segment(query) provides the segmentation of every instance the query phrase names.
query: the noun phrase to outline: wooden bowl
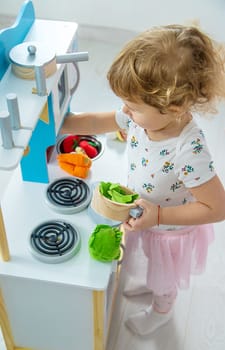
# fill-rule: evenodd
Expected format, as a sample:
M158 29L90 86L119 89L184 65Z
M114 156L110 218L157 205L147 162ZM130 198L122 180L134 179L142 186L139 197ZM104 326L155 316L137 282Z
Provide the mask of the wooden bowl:
M99 190L99 185L97 185L93 192L93 194L91 204L92 209L99 214L107 218L114 220L123 222L127 221L130 215L129 214L131 208L135 208L136 204L132 203L128 204L120 203L113 201L102 195ZM135 193L128 188L123 186L122 186L120 187L128 194L132 194Z

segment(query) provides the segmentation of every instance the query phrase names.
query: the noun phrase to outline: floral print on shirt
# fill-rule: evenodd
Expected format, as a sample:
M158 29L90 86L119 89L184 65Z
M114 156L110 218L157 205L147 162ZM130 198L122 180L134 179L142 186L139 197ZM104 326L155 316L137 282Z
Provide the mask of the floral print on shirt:
M162 156L166 156L170 154L171 153L167 150L169 149L164 149L162 150L161 150L159 154Z
M131 142L130 143L132 148L133 148L137 147L139 142L138 141L135 136L132 136L131 138Z
M213 172L214 170L213 161L210 161L209 166L210 171Z
M200 153L203 149L203 145L201 143L199 138L196 138L198 139L192 141L191 144L193 147L193 153L195 154Z
M194 170L194 168L190 165L185 165L182 169L183 173L185 176L188 175L188 174L193 172Z
M183 183L182 181L178 181L174 184L172 184L170 188L172 192L173 191L174 192L180 188L181 188L181 187Z
M167 173L172 170L173 170L174 166L174 163L172 163L168 161L166 161L163 165L162 171L163 173Z
M143 189L147 190L146 191L146 192L151 193L153 190L155 186L153 184L149 183L144 183L143 185Z
M147 159L144 157L142 157L141 162L142 166L145 167L147 166L149 162L148 159Z
M179 205L194 200L189 189L205 182L212 178L214 173L213 163L205 141L204 134L194 121L191 122L189 128L177 138L159 141L151 141L147 136L145 131L131 120L129 120L129 127L127 131L129 175L128 182L128 186L145 198L161 205ZM129 118L126 116L121 116L121 118Z

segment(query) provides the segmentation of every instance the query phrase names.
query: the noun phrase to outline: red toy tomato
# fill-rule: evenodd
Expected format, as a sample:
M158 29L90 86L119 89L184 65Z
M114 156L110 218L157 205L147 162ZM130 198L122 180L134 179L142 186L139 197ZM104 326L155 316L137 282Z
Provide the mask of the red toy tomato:
M62 144L63 152L65 153L69 153L74 152L76 148L78 145L80 139L79 136L75 135L71 135L67 136L63 141Z
M85 140L83 140L79 142L79 147L80 147L85 151L89 158L93 158L97 156L98 155L98 151L92 144L92 143Z

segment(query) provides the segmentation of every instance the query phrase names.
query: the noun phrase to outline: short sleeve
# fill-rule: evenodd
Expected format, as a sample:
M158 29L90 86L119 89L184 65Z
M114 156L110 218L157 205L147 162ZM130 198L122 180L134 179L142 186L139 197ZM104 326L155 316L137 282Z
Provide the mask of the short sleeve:
M177 145L175 161L175 171L180 181L184 183L185 187L188 188L196 187L208 181L215 176L212 158L207 146L204 135L201 129L195 127L192 131L185 136Z
M122 108L118 110L117 109L115 117L116 121L120 128L124 130L128 130L129 126L129 122L130 120L129 116L122 111Z

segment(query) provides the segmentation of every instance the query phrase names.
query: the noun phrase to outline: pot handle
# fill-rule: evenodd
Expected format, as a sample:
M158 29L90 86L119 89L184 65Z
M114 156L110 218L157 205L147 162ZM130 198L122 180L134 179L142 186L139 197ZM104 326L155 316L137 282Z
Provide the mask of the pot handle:
M138 206L134 208L131 208L131 210L130 208L129 215L136 219L142 216L144 209L142 207Z
M88 52L73 52L71 53L67 53L63 55L56 55L56 63L69 63L81 61L87 61L89 59L88 54Z

